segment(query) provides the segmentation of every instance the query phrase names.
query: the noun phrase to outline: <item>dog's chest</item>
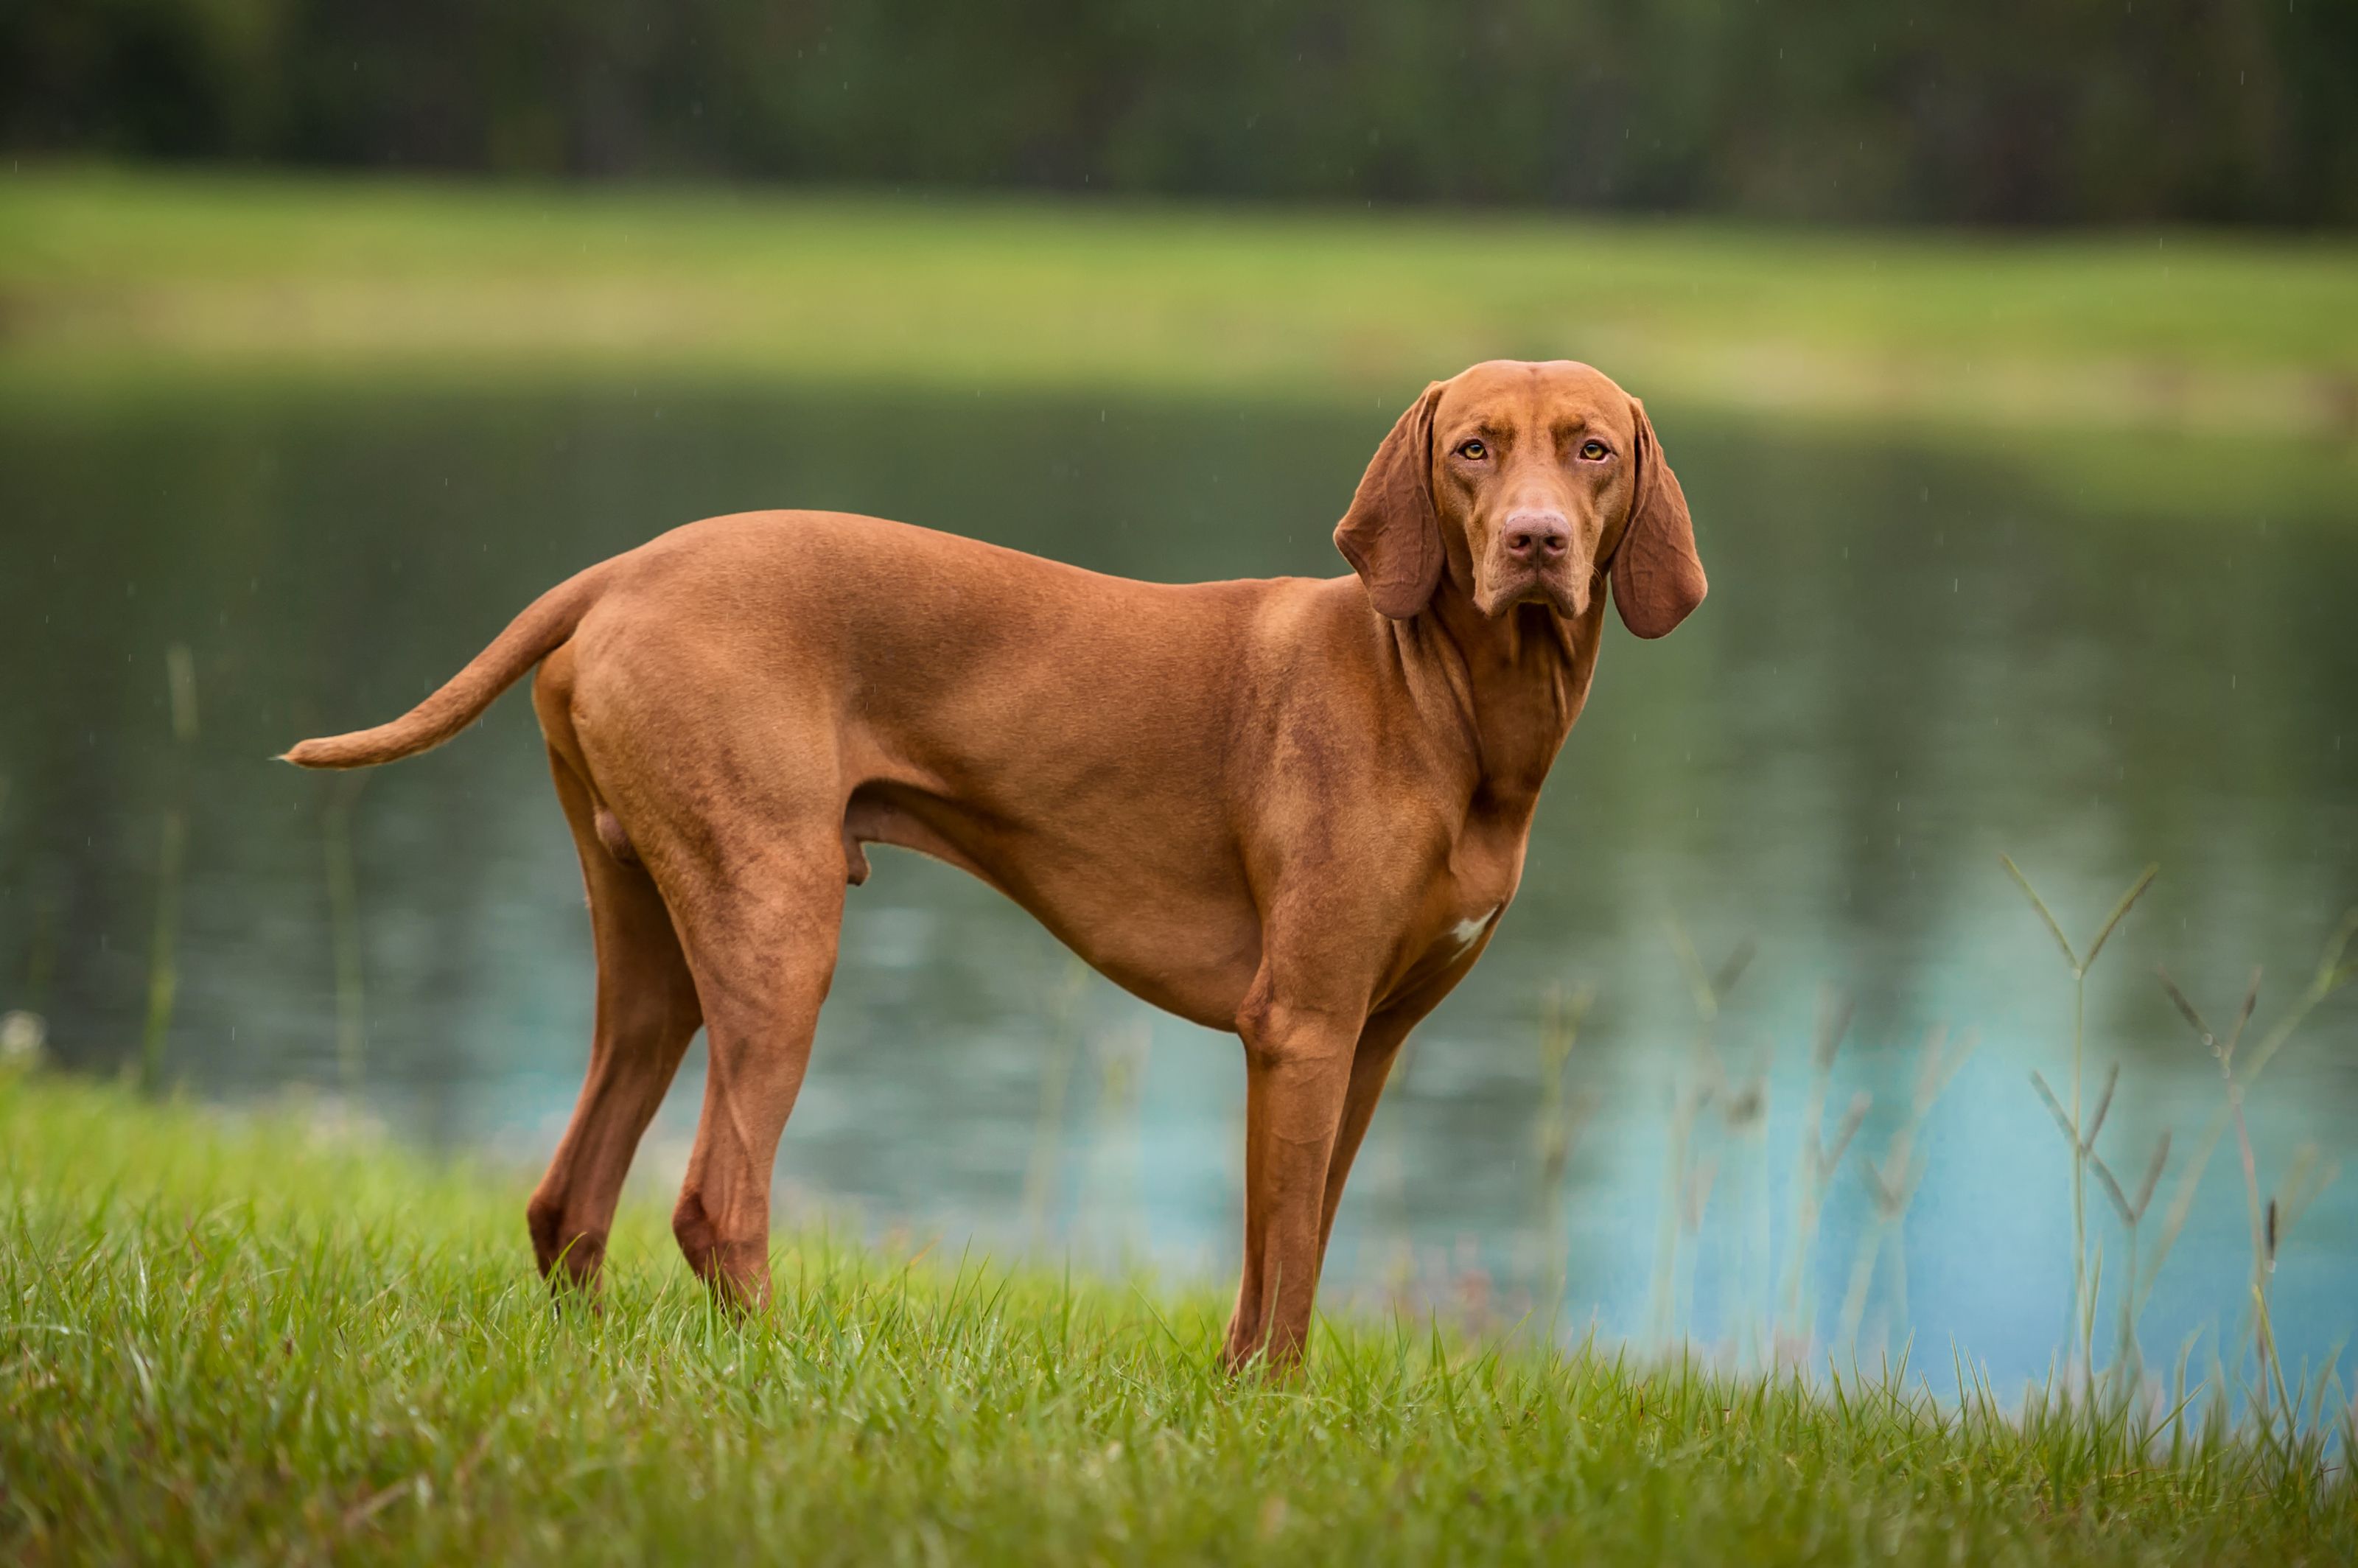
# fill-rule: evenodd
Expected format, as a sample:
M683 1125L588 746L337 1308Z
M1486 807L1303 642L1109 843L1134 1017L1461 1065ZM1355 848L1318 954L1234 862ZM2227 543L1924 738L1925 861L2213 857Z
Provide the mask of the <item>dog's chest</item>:
M1503 904L1494 904L1467 914L1453 923L1442 933L1440 944L1452 957L1459 955L1476 944L1496 920L1503 908Z
M1519 824L1502 824L1476 817L1454 846L1445 869L1430 888L1421 925L1409 949L1420 972L1455 965L1483 944L1513 897L1520 875L1522 841Z
M1456 846L1442 892L1444 916L1432 946L1435 953L1452 959L1478 945L1496 924L1514 894L1521 868L1521 835L1512 831L1469 834Z

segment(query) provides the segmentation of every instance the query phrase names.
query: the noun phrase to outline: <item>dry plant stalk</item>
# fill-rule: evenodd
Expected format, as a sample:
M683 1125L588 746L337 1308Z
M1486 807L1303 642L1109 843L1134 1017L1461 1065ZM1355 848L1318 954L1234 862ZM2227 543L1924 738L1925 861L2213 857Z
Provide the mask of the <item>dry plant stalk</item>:
M1073 1065L1081 1045L1076 1012L1088 972L1080 958L1071 957L1066 964L1062 979L1052 993L1049 1013L1051 1049L1042 1077L1033 1150L1027 1171L1023 1200L1027 1229L1036 1248L1045 1246L1060 1172L1066 1093Z
M352 846L352 821L360 795L371 775L364 771L331 774L324 781L328 799L322 814L323 858L334 968L339 1069L347 1093L356 1090L362 1075L365 1041L364 988L356 862Z
M1757 948L1750 937L1738 941L1716 972L1708 970L1674 914L1666 920L1666 931L1685 976L1698 1020L1692 1053L1699 1072L1674 1090L1672 1120L1651 1291L1653 1329L1656 1344L1667 1349L1677 1333L1681 1235L1699 1232L1716 1167L1707 1162L1700 1170L1693 1165L1693 1130L1700 1113L1725 1087L1725 1077L1714 1043L1714 1027L1736 984L1739 981Z
M2167 1129L2159 1134L2136 1197L2132 1200L2094 1146L2117 1085L2120 1068L2116 1063L2110 1069L2084 1139L2076 1139L2068 1115L2041 1074L2034 1069L2028 1076L2063 1138L2093 1173L2124 1227L2128 1245L2127 1278L2124 1282L2119 1345L2115 1366L2123 1398L2132 1397L2142 1380L2142 1355L2136 1327L2150 1292L2140 1289L2137 1264L2141 1225L2167 1162L2172 1135Z
M2073 984L2069 1138L2071 1148L2071 1196L2073 1243L2072 1356L2082 1372L2089 1399L2093 1400L2093 1343L2094 1296L2091 1280L2085 1211L2086 1147L2093 1139L2082 1119L2086 976L2109 938L2158 875L2158 867L2150 863L2117 901L2089 943L2084 957L2074 949L2051 910L2012 859L2002 853L2001 862L2039 914L2071 969Z
M2358 974L2358 961L2344 961L2353 937L2358 937L2358 907L2348 911L2326 943L2310 983L2291 1009L2252 1049L2239 1077L2239 1087L2246 1092L2314 1008ZM2213 1116L2192 1156L2181 1169L2145 1282L2148 1291L2189 1216L2195 1194L2209 1160L2232 1120L2232 1108L2223 1103Z
M151 941L147 1004L138 1079L150 1093L161 1088L165 1049L177 997L177 943L180 893L187 847L189 776L199 730L196 675L192 654L185 643L175 642L166 651L166 675L175 746L168 801L162 823L156 914Z
M1823 992L1812 1054L1812 1076L1796 1163L1795 1214L1780 1322L1773 1336L1780 1359L1807 1362L1814 1339L1814 1304L1810 1287L1808 1263L1814 1246L1833 1178L1872 1104L1871 1097L1864 1091L1855 1092L1830 1140L1823 1135L1823 1122L1833 1065L1852 1020L1855 1001L1827 987Z
M1564 1078L1582 1023L1595 1000L1595 987L1585 984L1568 995L1560 984L1551 984L1546 994L1540 1037L1541 1099L1532 1128L1538 1162L1536 1226L1541 1247L1541 1277L1550 1281L1550 1317L1560 1309L1566 1287L1569 1260L1562 1217L1563 1190L1572 1152L1596 1103L1594 1094L1569 1095Z
M1857 1163L1874 1207L1875 1219L1862 1234L1844 1298L1839 1336L1856 1360L1858 1335L1875 1268L1885 1243L1900 1227L1924 1173L1924 1159L1915 1145L1930 1111L1975 1047L1976 1034L1968 1030L1950 1050L1947 1025L1936 1023L1927 1032L1909 1113L1894 1132L1880 1162L1862 1153ZM1905 1251L1895 1250L1891 1292L1895 1320L1904 1322L1908 1314Z
M2273 1433L2280 1411L2289 1438L2300 1429L2300 1405L2288 1391L2268 1309L2268 1289L2281 1244L2293 1221L2336 1173L2331 1165L2320 1166L2313 1147L2305 1145L2297 1152L2285 1183L2277 1194L2264 1197L2244 1106L2248 1076L2238 1078L2234 1061L2243 1037L2256 1007L2263 972L2255 967L2242 1005L2223 1040L2163 968L2158 968L2159 981L2168 997L2220 1067L2227 1119L2234 1130L2244 1174L2253 1260L2250 1285L2254 1347L2258 1375L2254 1400L2266 1430ZM2311 998L2320 999L2349 977L2338 965L2353 924L2346 918L2329 948ZM2174 1205L2170 1237L2184 1217ZM2271 1034L2267 1044L2279 1046L2287 1030ZM2296 1009L2295 1019L2305 1016L2314 999Z
M1098 1168L1088 1198L1096 1212L1094 1226L1081 1225L1083 1234L1095 1229L1107 1262L1124 1267L1138 1200L1136 1161L1140 1111L1152 1041L1151 1019L1141 1011L1118 1026L1097 1033L1088 1044L1099 1074L1099 1094L1095 1114L1093 1162Z

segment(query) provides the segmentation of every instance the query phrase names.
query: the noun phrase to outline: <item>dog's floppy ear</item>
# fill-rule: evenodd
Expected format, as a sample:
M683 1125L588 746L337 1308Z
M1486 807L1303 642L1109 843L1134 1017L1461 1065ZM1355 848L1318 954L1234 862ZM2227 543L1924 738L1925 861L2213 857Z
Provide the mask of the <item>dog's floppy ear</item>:
M1613 597L1627 629L1640 638L1658 638L1672 631L1706 597L1707 579L1694 543L1691 516L1681 486L1664 457L1641 402L1632 397L1637 430L1636 483L1629 516L1611 566Z
M1425 607L1438 585L1445 563L1431 478L1433 416L1444 383L1435 382L1404 412L1378 448L1335 535L1335 544L1363 580L1376 611L1394 620L1411 620Z

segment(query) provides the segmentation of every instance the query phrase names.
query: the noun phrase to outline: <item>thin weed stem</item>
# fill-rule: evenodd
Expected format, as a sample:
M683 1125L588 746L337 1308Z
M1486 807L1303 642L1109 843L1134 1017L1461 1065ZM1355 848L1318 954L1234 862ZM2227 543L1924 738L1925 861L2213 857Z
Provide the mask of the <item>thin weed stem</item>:
M1072 958L1052 994L1050 1011L1050 1053L1042 1076L1032 1153L1027 1169L1023 1201L1026 1227L1035 1248L1044 1248L1048 1241L1062 1166L1065 1100L1072 1070L1082 1045L1076 1014L1087 971L1080 959Z
M2119 898L2088 943L2084 957L2071 944L2051 909L2010 856L2000 854L2001 863L2035 909L2066 960L2072 979L2070 1098L2066 1132L2071 1152L2073 1292L2071 1314L2071 1350L2066 1376L2076 1370L2085 1399L2093 1407L2096 1395L2093 1347L2095 1293L2091 1276L2085 1208L2088 1158L2095 1130L2083 1117L2086 981L2088 973L2108 940L2158 875L2158 866L2149 864Z
M1570 1156L1594 1104L1588 1097L1571 1097L1566 1088L1566 1068L1595 993L1593 986L1584 985L1568 996L1560 984L1549 987L1540 1037L1541 1101L1533 1127L1538 1161L1536 1224L1541 1249L1539 1276L1548 1281L1550 1321L1559 1313L1568 1287L1569 1250L1563 1218L1563 1194Z
M335 979L338 1060L341 1077L347 1094L358 1089L364 1069L365 1022L362 955L355 858L352 847L352 820L361 793L370 774L356 771L331 775L327 784L329 794L322 817L323 860Z
M152 1094L161 1087L166 1047L177 999L178 979L177 948L180 896L189 831L188 800L193 748L200 733L196 676L192 653L184 643L169 644L165 660L170 718L175 742L168 802L164 814L159 853L156 914L151 939L147 1002L138 1074L141 1086Z

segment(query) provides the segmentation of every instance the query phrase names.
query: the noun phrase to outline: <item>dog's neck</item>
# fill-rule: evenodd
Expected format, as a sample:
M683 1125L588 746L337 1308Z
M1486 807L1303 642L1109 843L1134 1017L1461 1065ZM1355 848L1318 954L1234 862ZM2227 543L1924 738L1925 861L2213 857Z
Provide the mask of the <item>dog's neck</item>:
M1600 582L1585 614L1570 621L1542 604L1518 604L1493 617L1479 611L1466 587L1446 573L1424 612L1400 627L1403 658L1437 658L1452 704L1472 739L1477 773L1474 793L1503 812L1526 820L1551 767L1585 702L1595 664L1605 595Z

